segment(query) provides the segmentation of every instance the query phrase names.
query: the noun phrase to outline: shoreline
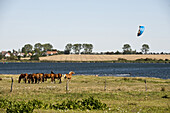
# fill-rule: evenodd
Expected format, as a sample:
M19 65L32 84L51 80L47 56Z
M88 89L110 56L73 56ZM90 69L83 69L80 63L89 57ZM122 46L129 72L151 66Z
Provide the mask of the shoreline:
M82 76L87 77L85 76L89 77L89 76L93 77L97 77L102 78L100 77L105 78L117 78L118 79L122 78L123 80L123 78L136 79L144 79L142 80L148 79L161 80L168 80L170 83L170 79L166 79L155 77L139 77L125 76L102 76L90 75L80 74L82 75L79 74L77 75L71 75L74 77L84 77ZM0 77L8 77L6 78L12 77L16 78L20 76L20 74L0 74Z
M120 60L105 61L70 61L66 60L68 61L63 61L49 60L41 60L43 61L35 60L19 60L21 61L15 60L6 60L4 61L0 60L0 63L6 64L9 63L170 63L170 60L161 60L147 59L140 59L133 61L135 60L128 60L122 59Z

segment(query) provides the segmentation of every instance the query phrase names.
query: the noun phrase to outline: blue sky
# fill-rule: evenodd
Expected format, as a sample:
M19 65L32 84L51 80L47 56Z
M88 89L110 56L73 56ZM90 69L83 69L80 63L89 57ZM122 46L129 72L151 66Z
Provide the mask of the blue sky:
M143 1L135 0L0 0L0 51L5 50L20 49L26 44L34 44L39 42L43 44L46 43L51 43L56 49L60 50L64 50L66 44L71 43L73 44L78 43L90 43L94 45L94 52L115 51L117 50L122 51L123 44L130 44L132 49L135 50L140 51L142 44L148 44L150 47L150 52L170 52L170 0L141 0ZM136 36L138 29L138 25L142 25L146 26L144 34L140 37Z

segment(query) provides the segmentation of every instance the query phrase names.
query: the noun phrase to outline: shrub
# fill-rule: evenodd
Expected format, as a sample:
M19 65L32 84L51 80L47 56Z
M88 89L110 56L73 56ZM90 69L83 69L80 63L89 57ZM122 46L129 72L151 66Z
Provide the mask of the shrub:
M73 100L65 101L60 104L58 103L54 105L53 104L53 108L58 110L59 109L65 110L66 109L75 109L88 110L86 109L91 110L96 109L103 110L107 108L106 104L105 103L101 103L99 100L92 98L94 97L90 97L86 99L84 99L81 101Z
M35 56L31 56L31 60L39 60L39 56L37 55L33 55Z
M80 100L76 101L78 100L73 100L63 101L61 104L57 103L53 105L51 104L46 104L41 101L37 100L31 100L27 102L23 101L10 101L6 99L0 99L0 108L2 108L6 109L6 112L9 113L24 113L24 112L28 113L32 113L34 109L38 109L42 108L47 109L53 109L53 108L57 110L59 109L63 110L70 109L75 109L88 110L86 109L91 110L95 109L98 110L96 109L102 110L107 109L107 107L105 103L99 102L101 101L93 98L94 97L89 97L89 98L81 100L80 102Z
M118 61L127 61L127 59L122 58L118 58Z

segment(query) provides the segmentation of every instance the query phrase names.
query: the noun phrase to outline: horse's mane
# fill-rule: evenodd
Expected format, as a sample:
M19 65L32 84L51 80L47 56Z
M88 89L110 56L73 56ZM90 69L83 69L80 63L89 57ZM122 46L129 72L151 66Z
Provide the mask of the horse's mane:
M55 74L52 70L51 73L51 74Z
M69 74L74 74L76 72L70 71Z

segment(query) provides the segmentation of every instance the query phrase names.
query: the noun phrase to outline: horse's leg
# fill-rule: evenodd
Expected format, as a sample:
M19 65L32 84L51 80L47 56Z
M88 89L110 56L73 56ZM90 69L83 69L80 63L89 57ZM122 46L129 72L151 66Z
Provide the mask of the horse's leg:
M61 78L59 80L59 84L62 83Z
M27 78L23 78L25 79L25 84L27 80Z
M37 80L38 85L40 81L40 76Z
M56 83L55 80L55 76L54 79L54 85Z
M30 84L30 79L28 79L28 83Z
M37 82L37 76L35 79L35 85Z
M41 78L43 77L39 76L39 83L42 83L41 79L42 80Z
M33 80L34 81L32 77L31 79L31 83L33 84Z
M53 77L51 77L51 82L53 82Z
M44 82L44 77L42 77L42 82Z
M21 79L21 77L19 77L18 83L20 83Z

